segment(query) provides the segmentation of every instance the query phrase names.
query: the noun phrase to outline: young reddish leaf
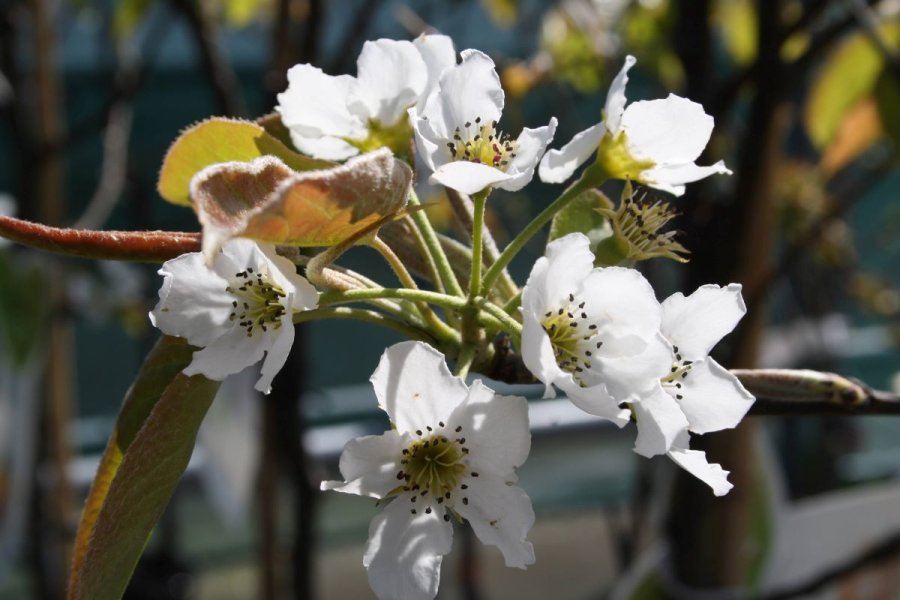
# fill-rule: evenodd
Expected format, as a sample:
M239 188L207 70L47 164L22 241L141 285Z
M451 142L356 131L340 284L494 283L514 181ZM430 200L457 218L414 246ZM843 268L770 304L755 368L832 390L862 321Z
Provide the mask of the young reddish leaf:
M352 159L343 165L329 169L296 173L272 156L261 158L249 163L227 163L210 166L198 173L191 183L191 195L203 229L203 252L209 260L228 239L239 236L279 244L299 246L333 246L372 226L382 219L395 213L405 205L412 177L412 170L385 148Z
M200 246L200 234L189 232L150 231L100 231L50 227L40 224L0 215L0 236L15 242L35 248L66 255L111 260L122 260L142 262L163 262L185 253L198 251Z
M69 599L121 598L153 527L160 517L189 461L200 424L220 385L201 376L187 377L181 373L195 350L182 339L164 336L148 356L135 382L129 390L89 494L76 537L68 594Z
M250 161L265 156L276 156L293 170L300 171L328 168L334 163L306 157L290 149L266 131L264 127L253 122L216 117L199 123L184 131L172 145L165 156L158 181L158 190L162 197L175 204L190 205L189 187L192 177L204 168L214 164L235 161Z

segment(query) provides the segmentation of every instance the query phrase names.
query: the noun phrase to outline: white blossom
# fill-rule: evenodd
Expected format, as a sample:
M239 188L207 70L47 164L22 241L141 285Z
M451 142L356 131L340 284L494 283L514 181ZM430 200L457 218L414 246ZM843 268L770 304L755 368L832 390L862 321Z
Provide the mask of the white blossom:
M734 328L746 311L739 283L723 287L706 284L687 297L678 292L662 302L661 332L672 345L669 373L663 377L653 394L633 404L639 432L636 450L646 456L665 453L682 467L709 485L717 496L726 494L733 486L727 480L728 473L720 465L707 463L704 452L689 450L690 432L701 434L735 427L753 404L754 398L734 375L707 355L715 344Z
M664 99L634 102L626 107L625 87L628 80L628 71L637 62L634 57L628 56L623 67L613 81L608 93L602 121L575 135L571 141L560 149L547 152L540 164L539 177L547 183L560 183L570 178L576 169L596 153L598 164L608 177L633 180L676 195L683 195L686 184L714 174L732 174L722 161L709 166L700 166L695 163L709 141L714 125L713 117L705 113L702 105L673 94Z
M334 160L345 160L363 151L370 151L386 144L399 154L410 142L412 135L406 110L424 100L441 70L455 63L455 54L451 40L447 36L430 35L421 37L414 42L381 39L365 43L357 61L357 76L331 76L309 64L297 64L288 71L288 89L278 96L277 110L290 133L293 143L300 151L318 158Z
M586 412L607 418L622 426L627 423L631 415L624 403L654 387L667 370L667 361L672 352L660 334L661 308L650 285L637 270L618 267L594 268L589 239L581 233L572 233L548 244L546 254L535 263L522 294L523 331L522 336L522 355L524 363L545 386L545 395L552 398L554 386L564 391L574 404Z
M391 500L372 521L364 559L371 587L379 598L430 599L437 595L442 557L452 549L452 519L468 521L481 542L498 546L508 566L523 568L535 561L532 545L525 539L535 519L528 495L516 485L515 469L525 461L530 448L527 403L525 398L498 396L478 379L470 387L449 372L442 354L422 342L402 342L387 349L371 379L380 406L388 414L394 427L380 436L361 437L347 443L339 461L343 481L323 481L322 489Z
M165 334L186 338L190 344L202 348L193 354L192 363L182 371L187 375L201 374L212 380L220 380L264 359L256 389L268 394L274 377L284 364L294 339L293 313L314 308L318 301L318 292L306 279L296 273L294 265L288 260L275 254L274 246L245 239L235 239L226 243L213 262L212 268L208 268L201 253L188 253L166 262L158 272L165 278L159 293L159 302L150 314L150 321Z
M419 154L433 173L428 181L469 194L477 193L491 186L512 191L521 189L531 181L538 161L554 135L557 123L555 117L545 126L534 129L525 128L515 140L497 129L504 105L504 95L493 61L485 53L471 49L461 52L462 62L442 71L437 86L421 107L410 110Z

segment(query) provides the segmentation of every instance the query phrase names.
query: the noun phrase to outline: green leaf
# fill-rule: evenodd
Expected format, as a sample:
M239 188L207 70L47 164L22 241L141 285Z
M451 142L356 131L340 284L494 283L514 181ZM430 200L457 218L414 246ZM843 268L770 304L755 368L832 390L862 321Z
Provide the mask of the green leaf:
M881 74L875 87L875 98L884 133L893 143L896 148L900 148L900 109L900 82L892 69L886 67Z
M192 195L203 231L203 252L209 261L228 239L239 236L277 244L300 246L333 246L369 228L378 226L378 222L396 213L406 205L413 172L404 162L396 159L388 149L383 148L354 158L337 167L301 173L292 172L287 165L272 157L261 158L249 163L233 162L211 166L198 173L191 183Z
M220 384L200 376L188 377L180 372L190 363L194 349L182 339L164 336L150 353L128 393L91 488L76 536L68 595L70 599L114 599L122 596L149 536L169 501L178 481L188 464L199 428Z
M172 203L184 205L191 205L189 186L191 179L204 168L215 164L234 161L247 162L265 156L275 156L294 171L306 171L331 167L334 163L310 158L293 151L266 131L262 125L247 121L216 117L199 123L184 131L172 145L165 156L158 181L158 190L162 197Z
M591 241L592 250L601 241L611 235L612 231L606 218L598 212L598 209L613 209L613 203L599 190L590 189L582 193L568 204L553 217L548 241L552 241L573 232L584 233Z
M804 120L807 133L816 147L821 149L833 140L846 113L864 97L872 92L884 65L884 58L865 33L857 33L850 36L831 54L819 73L806 101ZM896 44L900 36L900 26L883 26L880 30L885 39Z
M25 364L34 351L45 325L49 307L48 299L45 294L35 293L35 290L44 290L47 286L47 274L37 265L28 265L15 260L11 253L0 250L0 315L5 315L0 320L0 353L8 357L14 365L20 366Z

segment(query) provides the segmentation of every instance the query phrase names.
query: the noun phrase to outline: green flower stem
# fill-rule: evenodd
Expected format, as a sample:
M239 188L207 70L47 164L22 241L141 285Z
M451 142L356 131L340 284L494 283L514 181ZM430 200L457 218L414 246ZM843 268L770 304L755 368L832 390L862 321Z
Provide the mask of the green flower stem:
M463 346L457 358L455 371L457 376L463 379L465 379L474 360L476 353L476 347L468 344Z
M427 265L432 281L439 292L445 292L446 290L436 263L431 253L420 229L415 223L410 216L406 217L410 230L415 239L416 244Z
M402 285L412 290L418 290L417 284L403 263L390 247L376 235L369 244L382 255L394 271ZM442 340L452 340L457 333L440 319L427 302L419 301L414 304L420 313Z
M431 291L400 288L379 288L377 289L366 289L331 292L325 292L321 294L319 300L320 304L331 304L389 298L405 300L416 302L427 302L447 309L459 311L467 307L467 300L458 297Z
M367 309L346 307L328 307L302 311L295 314L293 319L294 323L299 323L317 320L334 319L352 320L368 322L390 328L411 339L428 342L436 345L436 340L425 331L409 325L401 321L390 318L379 312Z
M522 325L508 314L504 309L486 300L479 302L479 307L492 317L502 324L502 329L511 334L517 335L521 335L522 329Z
M509 301L504 304L503 309L508 315L513 315L517 309L521 306L522 297L522 293L520 289Z
M464 293L455 275L439 242L436 234L429 220L422 210L415 210L412 215L413 220L422 235L440 276L440 280L446 290L454 296L464 297ZM408 204L415 208L421 205L419 200L414 191L410 191Z
M497 278L527 242L548 222L552 219L555 214L587 189L598 186L603 181L593 175L589 177L584 175L575 182L531 221L506 247L494 263L485 274L482 283L482 290L491 290Z
M485 208L487 199L490 192L490 187L472 196L474 206L472 240L472 252L471 273L469 287L469 298L475 298L479 296L481 292L481 274L483 261L482 257L483 251L483 233Z

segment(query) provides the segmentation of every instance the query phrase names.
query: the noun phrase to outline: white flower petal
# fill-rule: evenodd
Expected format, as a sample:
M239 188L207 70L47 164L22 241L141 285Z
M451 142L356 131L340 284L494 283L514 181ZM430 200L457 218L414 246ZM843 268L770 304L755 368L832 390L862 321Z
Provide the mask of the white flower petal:
M663 390L661 386L657 385L652 392L631 403L635 413L638 431L634 451L643 456L650 457L668 452L677 438L687 432L688 422L675 399Z
M522 346L522 358L525 365L536 378L545 384L544 398L552 398L556 396L553 386L555 380L568 377L558 366L550 339L536 318L532 315L526 313L524 320L521 340Z
M644 350L645 343L635 346L634 339L639 338L643 340L651 338L659 328L661 317L661 309L652 287L639 271L630 268L616 267L594 269L583 281L583 294L587 301L584 309L589 321L599 324L599 334L605 345L598 355L603 356L634 354Z
M344 75L335 77L327 75L317 68L307 64L293 66L287 73L288 87L286 91L278 95L276 110L281 114L284 125L302 137L315 137L324 135L336 137L363 138L366 134L366 124L348 110L347 99L353 92L357 84L355 78Z
M622 115L625 110L626 99L625 90L628 80L628 71L636 64L636 60L633 56L628 55L622 68L612 82L607 97L604 110L604 120L609 131L615 136L620 131Z
M518 191L532 180L535 167L555 134L557 123L556 117L552 117L548 125L534 129L524 128L517 140L516 155L509 163L507 171L511 178L497 184L497 187L510 191Z
M291 129L290 133L293 144L302 153L324 160L343 161L359 154L359 149L340 138L336 137L312 135L308 136L302 135Z
M393 430L378 436L367 436L354 439L346 444L340 458L340 472L345 481L322 481L321 490L330 490L382 499L399 485L396 475L403 468L399 462L405 443L405 438Z
M638 354L612 357L596 357L592 359L596 365L596 369L602 376L609 393L620 402L629 401L635 395L644 393L657 385L661 377L670 373L672 362L672 347L658 332L648 338L641 339L645 347Z
M425 88L428 76L425 62L416 47L411 42L386 39L365 42L357 61L357 85L348 101L349 108L366 122L373 119L386 126L394 125L406 112L409 107L415 105Z
M644 171L640 174L641 181L651 187L672 193L677 196L683 195L686 183L691 183L715 174L726 174L731 175L732 171L726 167L723 161L719 161L713 165L707 166L699 166L693 163L674 165L660 165Z
M740 422L754 402L754 397L748 392L734 375L710 358L694 362L686 377L680 380L682 387L677 390L682 397L679 403L690 424L690 430L699 434L733 428Z
M211 380L222 381L229 375L234 374L259 361L263 358L265 352L270 349L274 341L272 336L259 333L247 337L246 329L235 324L231 330L217 338L207 346L195 352L189 366L184 369L184 374L190 376L201 374Z
M452 543L452 526L443 520L441 511L433 510L429 513L419 509L414 516L410 511L408 498L405 494L398 497L373 518L369 531L369 537L363 562L368 571L370 585L379 599L430 600L436 596L438 590L442 557L450 551Z
M165 277L159 293L159 301L149 316L152 324L168 335L186 338L192 345L205 346L232 328L228 318L232 310L231 299L224 292L229 283L206 265L201 253L188 253L166 262L158 272Z
M456 502L453 508L469 522L475 533L482 543L497 546L503 554L506 566L511 567L523 568L535 562L533 545L525 539L535 520L531 502L527 494L519 487L507 484L502 478L481 475L477 478L471 477L466 480L469 489L459 492L468 499L468 503Z
M592 271L594 256L590 249L590 240L583 233L572 233L551 242L546 247L545 256L538 259L535 263L523 290L522 304L523 310L534 314L539 320L547 310L558 309L570 293L575 293L581 290L582 283Z
M437 168L429 178L430 183L443 185L469 195L477 193L488 187L496 186L503 187L502 183L511 180L512 176L497 169L484 164L465 161L445 162Z
M431 92L436 88L440 76L445 69L456 65L456 52L452 40L449 36L433 34L422 34L413 41L413 45L418 50L426 64L428 79L420 102L420 106L424 104Z
M577 407L587 413L604 418L611 421L621 428L630 421L631 412L626 408L622 408L617 400L610 395L606 388L605 384L599 384L586 387L582 387L569 378L569 381L560 381L556 383L564 391L571 402Z
M569 179L578 167L594 155L606 130L605 123L601 122L576 134L568 143L558 150L554 149L547 152L539 164L539 178L546 183L561 183Z
M527 400L523 397L497 395L480 380L472 382L467 399L453 413L447 422L447 430L454 432L457 426L462 427L460 435L465 438L471 462L479 471L506 478L513 476L514 469L524 463L530 449L531 438L529 427Z
M467 397L468 389L464 382L450 373L442 354L427 344L420 342L401 342L386 349L376 370L370 378L381 408L385 411L400 433L407 433L448 420L450 414Z
M728 480L729 471L725 471L719 464L709 463L704 452L687 449L689 437L685 436L676 442L667 454L678 465L708 485L713 491L716 496L722 496L728 493L733 486Z
M295 265L288 259L277 254L273 244L258 244L258 252L265 257L268 263L261 261L258 266L265 269L269 274L270 278L285 290L290 289L294 290L290 301L285 303L288 312L315 309L318 304L319 292L307 279L297 273Z
M685 297L682 293L675 293L662 303L663 314L661 328L663 335L676 347L683 358L689 360L698 360L708 355L711 349L727 334L731 331L746 312L746 306L741 296L741 285L732 283L725 287L710 284L702 286L689 296Z
M671 93L667 98L633 103L626 108L622 117L621 127L626 133L628 146L634 158L651 160L659 166L668 164L677 165L694 162L700 155L710 138L714 124L714 118L704 112L702 105Z
M421 118L415 109L411 108L407 113L413 126L415 136L416 150L431 171L435 170L440 166L450 161L452 157L446 146L446 140L434 130L430 121Z
M255 389L265 394L269 394L271 390L271 385L275 376L282 368L286 362L295 338L295 333L292 318L288 313L281 318L281 327L273 334L274 339L271 345L267 350L265 358L261 366L261 376L255 385Z
M455 128L467 122L473 122L478 117L487 122L499 120L504 103L504 94L492 60L485 54L476 50L466 50L461 53L462 62L454 68L444 70L439 79L440 93L434 94L429 98L422 110L422 115L429 120L436 134L440 135L442 139L451 139Z

